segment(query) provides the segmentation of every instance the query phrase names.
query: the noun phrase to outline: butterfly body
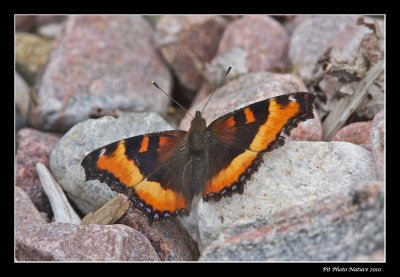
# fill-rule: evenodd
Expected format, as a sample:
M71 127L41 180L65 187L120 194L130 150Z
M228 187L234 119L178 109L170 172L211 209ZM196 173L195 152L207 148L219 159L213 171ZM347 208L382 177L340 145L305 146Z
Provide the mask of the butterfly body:
M184 167L184 180L188 180L191 185L193 195L194 194L201 194L204 187L209 170L208 141L208 132L205 119L201 117L201 113L198 110L195 116L192 121L191 126L185 137L185 145L186 157Z
M150 222L172 218L178 215L186 215L190 213L191 202L195 195L201 195L204 201L212 199L217 200L235 193L242 193L246 182L257 169L263 160L263 154L284 144L285 137L300 122L313 117L313 104L315 97L309 93L298 92L271 98L238 109L215 120L208 127L200 111L197 111L187 132L178 130L152 133L124 139L99 148L91 152L82 161L87 180L97 179L107 184L113 190L127 195L138 209L142 210L148 217Z

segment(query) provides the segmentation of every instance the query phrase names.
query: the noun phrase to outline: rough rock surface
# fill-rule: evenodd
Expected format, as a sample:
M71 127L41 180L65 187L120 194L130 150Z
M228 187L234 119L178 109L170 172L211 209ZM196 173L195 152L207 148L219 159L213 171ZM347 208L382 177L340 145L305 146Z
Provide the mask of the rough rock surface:
M218 202L212 201L204 202L200 199L197 209L198 236L197 241L200 251L215 239L222 230L236 224L241 224L259 218L267 218L285 209L296 205L301 206L313 201L336 193L350 190L353 185L365 180L376 180L377 176L372 153L357 145L345 142L287 142L284 146L264 155L264 162L250 180L245 184L243 195L235 194L231 197L223 198Z
M370 151L371 151L370 137L371 121L366 121L368 122L360 122L352 123L340 129L331 140L332 141L344 141L353 143L361 146Z
M303 205L289 208L272 217L260 219L247 224L238 225L223 233L203 251L199 261L372 261L383 261L384 237L384 183L377 181L369 181L359 183L346 190L320 199L316 199Z
M139 232L125 225L78 225L66 223L51 223L47 224L33 225L22 228L16 228L16 259L20 261L158 261L159 257L146 237Z
M44 212L51 216L52 213L50 204L41 184L36 169L36 163L40 162L49 167L49 157L52 149L60 138L60 135L51 133L43 132L30 128L23 128L18 133L16 138L19 145L15 161L16 162L15 171L15 185L23 189L28 195L39 211Z
M219 45L218 53L222 53L225 52L232 47L242 47L246 53L246 64L249 72L256 72L273 70L277 68L282 68L286 67L285 61L289 40L289 38L285 30L281 24L270 16L262 15L248 15L234 21L228 25L224 32ZM229 62L226 66L230 64Z
M152 38L153 30L149 23L140 16L72 16L66 21L64 29L57 38L52 52L46 67L37 85L36 100L37 105L32 106L31 125L44 130L56 130L65 131L75 124L101 112L110 113L115 110L146 111L152 111L165 114L170 100L152 86L151 81L156 80L165 90L170 91L171 77L169 72L154 47Z
M195 64L196 62L203 63L210 62L216 53L220 39L226 25L225 21L221 16L207 15L199 15L179 16L167 15L162 17L157 21L155 39L157 46L167 63L171 66L181 85L185 88L191 91L196 91L201 85L202 79Z
M180 221L181 218L173 220L155 222L150 226L147 217L143 213L136 209L130 209L117 223L126 225L139 231L147 237L159 256L161 261L193 261L198 260L199 256L197 245Z
M15 187L15 205L14 212L15 226L18 227L28 226L33 224L46 223L33 203L30 199L28 195L24 191L24 190L19 187Z

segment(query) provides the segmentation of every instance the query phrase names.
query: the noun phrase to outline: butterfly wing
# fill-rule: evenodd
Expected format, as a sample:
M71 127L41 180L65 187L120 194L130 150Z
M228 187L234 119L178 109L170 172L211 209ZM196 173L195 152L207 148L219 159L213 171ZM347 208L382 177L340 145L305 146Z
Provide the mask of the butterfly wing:
M183 184L183 180L178 176L182 176L182 167L184 155L184 145L183 143L186 132L182 131L167 131L137 136L118 141L102 147L95 150L86 156L81 163L85 170L86 176L86 180L91 180L96 179L106 184L113 190L125 194L132 200L136 207L145 212L151 222L163 219L168 219L180 214L189 214L191 202L193 197L191 191L186 190Z
M267 99L250 105L222 116L211 123L208 128L210 133L209 140L210 170L202 199L206 201L211 198L218 199L226 195L230 195L235 192L243 193L243 185L246 181L258 168L262 160L262 153L272 150L284 144L285 140L284 134L289 136L292 129L297 127L298 123L307 119L314 118L313 107L315 96L309 93L303 92L297 92Z

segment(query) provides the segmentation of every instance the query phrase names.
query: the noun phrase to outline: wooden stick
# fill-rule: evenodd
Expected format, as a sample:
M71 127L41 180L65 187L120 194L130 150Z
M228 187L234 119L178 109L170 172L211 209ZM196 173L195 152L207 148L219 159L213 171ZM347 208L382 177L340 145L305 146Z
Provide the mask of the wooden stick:
M118 194L110 200L104 205L96 211L94 213L90 212L82 219L81 224L82 225L88 224L92 224L105 225L114 223L117 220L124 214L129 207L129 202L122 194Z

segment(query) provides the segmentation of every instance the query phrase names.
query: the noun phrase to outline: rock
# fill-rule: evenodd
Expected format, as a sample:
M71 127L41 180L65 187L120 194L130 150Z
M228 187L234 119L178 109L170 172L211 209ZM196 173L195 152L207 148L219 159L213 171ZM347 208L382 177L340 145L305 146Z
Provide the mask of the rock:
M15 162L15 186L22 188L32 201L40 212L44 212L49 216L53 215L50 204L41 184L36 169L36 165L39 161L48 167L49 165L49 160L50 152L60 138L60 136L56 134L43 132L30 128L24 128L19 131L16 138L19 145Z
M164 58L173 70L181 85L185 88L191 91L195 91L199 89L202 83L202 79L196 67L195 62L205 63L210 62L217 52L219 42L222 34L226 26L226 21L220 16L209 15L169 16L162 16L157 22L155 40L160 51Z
M377 170L377 175L378 173L379 180L383 181L385 174L385 111L383 108L374 118L371 124L370 139L373 157L374 157Z
M196 261L199 257L199 253L197 245L183 225L179 222L181 218L173 220L155 222L154 224L150 226L147 217L143 213L136 209L132 209L126 213L124 217L116 222L131 227L145 235L149 240L162 261Z
M15 256L18 261L159 261L157 254L151 245L148 239L139 232L131 228L124 225L78 225L67 223L51 223L47 224L34 225L24 228L16 228L15 239L16 237Z
M223 53L233 47L241 47L247 55L245 57L246 65L249 72L270 71L279 68L285 69L286 65L285 58L288 46L289 38L285 30L281 24L270 16L260 15L246 15L229 24L226 28L221 39L218 50L218 53ZM224 66L227 67L230 63L229 63Z
M332 141L344 141L352 143L359 145L368 150L371 151L370 139L370 135L371 121L366 121L368 122L360 122L352 123L340 129L331 140Z
M32 86L35 82L36 77L44 65L51 50L52 45L51 41L45 39L31 33L17 32L15 35L15 55L16 69L24 78Z
M357 145L345 142L287 142L284 146L264 155L264 162L253 176L244 186L244 191L242 195L236 194L231 197L223 198L218 202L212 201L204 203L201 199L197 207L198 236L197 241L200 251L211 242L216 239L219 233L225 229L237 224L243 224L261 218L267 218L293 206L302 206L316 199L320 199L339 192L349 191L356 183L367 180L376 180L377 176L372 153Z
M229 79L234 79L241 75L248 73L251 69L248 67L247 62L248 53L246 51L242 46L238 45L239 46L233 46L228 49L224 52L218 53L213 59L210 64L205 64L203 76L205 82L202 85L200 89L197 93L195 98L193 101L195 104L196 99L201 95L210 93L218 84L223 78L229 66L231 65L233 69L229 72Z
M171 85L171 75L153 46L153 30L149 23L140 16L72 16L65 23L64 31L58 36L55 42L53 51L46 67L38 82L35 96L37 105L32 106L31 125L43 130L54 130L65 131L75 124L99 113L109 114L116 110L131 111L153 111L164 115L167 111L169 99L155 88L150 82L154 79L168 92Z
M37 29L38 34L44 37L53 39L57 37L61 32L63 27L64 27L64 24L60 23L48 23L48 24L41 26Z
M217 118L227 113L252 103L276 96L292 92L301 91L307 91L301 80L295 76L290 74L277 74L265 72L259 73L248 73L234 80L228 82L216 92L204 111L203 116L209 124ZM321 139L321 124L319 120L318 115L314 109L315 118L304 122L300 123L298 127L291 132L290 140L315 140L317 141ZM193 104L189 111L193 115L196 110L201 110L209 98L206 97ZM182 130L187 130L190 126L191 117L187 115L182 120L179 127Z
M203 251L199 261L362 261L384 261L384 183L377 181L368 181L358 183L347 189L325 197L318 198L304 204L284 210L276 215L246 224L237 225L222 234Z
M98 119L90 119L77 124L70 129L60 140L54 148L50 156L50 166L52 173L69 197L84 214L95 211L101 207L117 193L110 191L108 186L96 180L85 182L85 174L81 162L85 156L95 149L121 139L152 132L168 130L172 129L160 116L154 113L125 113L116 118L109 116L102 117Z
M30 103L29 94L29 90L30 90L29 86L21 76L20 76L16 71L14 75L15 77L15 98L16 110L24 119L27 118L28 113L29 109L29 101Z
M26 193L20 187L16 186L15 189L15 206L14 213L15 225L17 228L37 224L45 224L46 222L41 215Z

